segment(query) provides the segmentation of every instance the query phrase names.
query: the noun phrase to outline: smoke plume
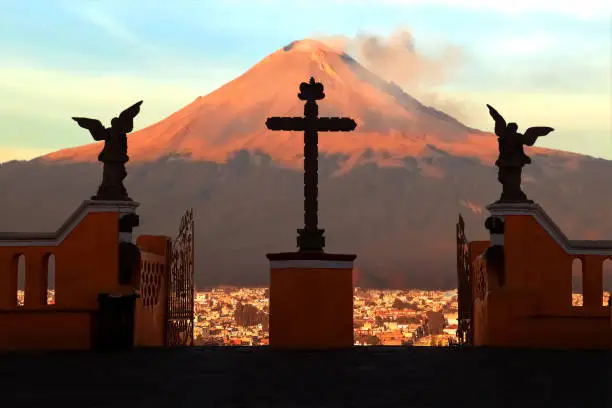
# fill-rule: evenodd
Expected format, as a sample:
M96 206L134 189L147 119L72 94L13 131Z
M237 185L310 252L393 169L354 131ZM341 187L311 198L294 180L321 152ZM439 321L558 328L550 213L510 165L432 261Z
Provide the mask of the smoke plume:
M350 55L370 70L388 81L392 81L403 88L410 95L418 99L423 103L434 107L463 121L469 120L466 116L467 110L465 104L448 98L438 88L448 83L450 77L461 65L465 59L465 53L458 47L451 44L444 45L438 55L430 56L419 52L413 35L407 28L396 29L389 37L361 33L354 37L338 36L323 36L319 38L329 45Z

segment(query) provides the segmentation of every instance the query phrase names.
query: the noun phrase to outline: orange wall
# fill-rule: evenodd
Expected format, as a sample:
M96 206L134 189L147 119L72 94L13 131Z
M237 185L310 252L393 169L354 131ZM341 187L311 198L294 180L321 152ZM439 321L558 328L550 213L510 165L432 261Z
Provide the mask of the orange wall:
M602 306L602 263L605 257L597 255L568 255L539 224L534 217L526 215L505 216L504 248L505 252L506 284L501 288L496 288L492 277L489 278L489 294L484 304L479 304L480 314L478 344L509 346L564 348L609 348L612 335L609 322L610 314L609 306ZM582 260L584 307L572 307L572 260L578 257Z
M353 347L353 300L352 269L322 269L280 268L271 270L270 281L270 343L271 347L304 348Z
M142 252L142 265L139 280L140 284L141 296L136 302L135 317L135 344L138 346L149 346L160 347L165 345L166 339L166 327L168 300L168 281L169 273L168 269L169 265L168 253L171 241L169 237L163 236L140 235L137 240L137 244ZM154 273L159 273L161 277L156 305L151 305L144 301L146 297L153 294L144 293L146 289L143 274L148 274L151 278ZM163 257L163 262L149 262L147 253ZM149 268L159 268L156 270L146 270L147 266Z
M508 289L519 288L522 292L529 291L536 295L538 300L536 307L538 314L547 315L565 315L573 313L574 308L571 304L572 280L572 260L579 257L582 261L584 300L583 310L591 315L598 316L607 311L608 307L602 306L602 264L605 257L597 255L568 255L537 222L532 216L505 216L505 244L507 279Z
M25 246L18 247L0 246L0 349L86 349L91 347L92 316L98 309L97 297L101 293L113 293L125 291L126 287L118 284L118 228L119 212L93 212L88 214L65 238L58 246ZM46 305L47 290L48 258L52 253L55 258L55 305ZM21 254L25 257L25 303L23 307L17 306L17 289L18 259Z
M0 245L0 350L25 349L85 349L91 346L92 316L98 309L97 296L101 293L114 293L132 289L131 285L118 285L118 212L100 212L88 214L58 246L37 247L33 246L11 247ZM167 304L168 251L171 239L161 236L140 236L137 241L147 261L140 266L146 266L161 276L157 304L145 306L142 298L137 301L135 313L135 345L163 346L165 342L165 328ZM17 290L18 258L22 253L25 257L25 306L17 307ZM47 290L48 258L51 253L55 256L55 305L46 305Z
M0 309L16 309L17 277L17 261L19 254L24 254L26 263L25 308L32 309L45 307L47 288L47 254L55 254L55 284L56 294L55 307L66 309L97 309L97 294L105 292L115 292L119 290L118 279L118 221L119 213L115 212L89 213L75 228L58 247L3 247L0 241Z
M17 350L21 349L36 350L77 349L89 349L91 344L91 313L84 311L60 311L56 312L40 311L18 311L14 312L4 311L0 313L0 350Z

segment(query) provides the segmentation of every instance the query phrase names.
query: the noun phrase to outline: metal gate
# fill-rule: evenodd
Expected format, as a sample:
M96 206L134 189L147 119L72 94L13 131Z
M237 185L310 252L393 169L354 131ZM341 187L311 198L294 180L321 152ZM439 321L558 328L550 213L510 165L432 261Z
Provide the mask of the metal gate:
M188 209L181 219L178 234L171 245L169 282L168 289L168 301L166 337L166 346L170 347L179 346L193 346L194 336L194 297L195 293L194 286L194 224L193 209Z
M472 344L472 283L473 278L471 261L470 246L465 234L465 226L463 218L459 213L458 221L456 225L457 261L458 293L458 327L457 334L460 344Z

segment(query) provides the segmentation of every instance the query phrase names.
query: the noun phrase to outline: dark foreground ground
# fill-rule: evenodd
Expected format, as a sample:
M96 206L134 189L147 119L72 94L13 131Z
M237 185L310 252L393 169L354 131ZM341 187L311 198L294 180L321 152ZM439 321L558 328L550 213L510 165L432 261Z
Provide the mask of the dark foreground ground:
M610 372L611 352L510 350L475 348L381 348L371 347L340 351L294 352L255 348L144 349L126 353L103 354L83 353L10 354L0 355L0 408L25 407L214 407L347 407L536 407L541 408L556 407L612 407L612 376Z

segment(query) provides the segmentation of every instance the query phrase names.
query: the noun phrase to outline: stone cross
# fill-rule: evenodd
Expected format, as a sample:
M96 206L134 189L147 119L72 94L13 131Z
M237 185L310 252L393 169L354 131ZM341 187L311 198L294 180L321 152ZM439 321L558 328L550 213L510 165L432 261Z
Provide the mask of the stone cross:
M318 132L325 131L353 131L356 127L356 123L353 119L344 117L318 117L318 109L317 100L321 100L325 97L323 84L315 81L311 76L309 83L304 82L300 84L299 99L306 101L304 108L304 117L271 117L266 120L267 129L281 131L304 131L304 229L298 229L297 247L298 245L300 252L307 251L322 252L325 245L324 230L318 228Z

